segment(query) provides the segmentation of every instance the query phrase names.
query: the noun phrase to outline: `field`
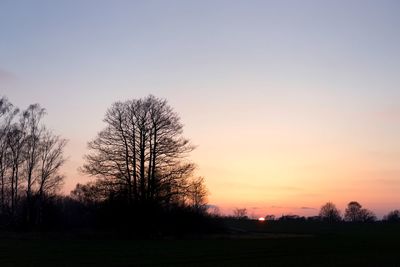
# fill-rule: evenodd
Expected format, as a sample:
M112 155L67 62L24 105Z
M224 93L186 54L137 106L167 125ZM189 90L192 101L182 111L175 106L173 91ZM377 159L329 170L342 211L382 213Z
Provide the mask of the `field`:
M0 266L147 266L151 265L166 266L400 266L399 252L400 248L400 225L381 224L351 225L346 224L334 225L327 225L315 223L288 222L284 223L261 223L254 221L227 221L226 223L231 230L231 234L216 235L205 237L188 237L184 239L146 240L130 240L118 238L102 238L54 234L18 234L4 233L0 234Z

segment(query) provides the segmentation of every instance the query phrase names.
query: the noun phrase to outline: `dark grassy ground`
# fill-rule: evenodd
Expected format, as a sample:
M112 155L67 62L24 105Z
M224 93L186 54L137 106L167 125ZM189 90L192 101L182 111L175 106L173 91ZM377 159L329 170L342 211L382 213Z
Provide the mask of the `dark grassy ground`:
M54 234L14 234L6 233L0 234L0 266L144 266L148 265L169 266L400 266L400 225L373 224L369 225L326 225L315 223L263 223L244 221L226 221L233 233L228 235L218 235L201 239L139 240L132 240L109 238L93 238Z

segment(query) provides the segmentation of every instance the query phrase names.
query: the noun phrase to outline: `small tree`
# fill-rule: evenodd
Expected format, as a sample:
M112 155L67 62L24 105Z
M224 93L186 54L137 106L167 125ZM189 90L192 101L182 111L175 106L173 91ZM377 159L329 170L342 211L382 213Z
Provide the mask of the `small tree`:
M209 214L215 217L219 217L221 216L221 212L219 207L214 205L208 205L207 210L208 214Z
M373 222L377 220L376 216L371 210L365 209L361 209L360 214L361 220L359 221L364 222Z
M204 183L204 178L202 177L198 177L193 179L193 180L189 182L188 195L189 204L197 211L205 211L206 209L206 200L208 192L208 191Z
M78 201L86 205L90 205L94 204L99 203L109 198L110 194L115 190L110 183L106 183L102 180L95 180L97 181L92 181L85 184L77 184L74 190L72 190L70 195L73 199Z
M323 221L332 222L336 222L341 221L341 217L340 212L333 203L329 202L326 203L326 204L321 207L319 215L320 217Z
M360 216L362 205L355 201L350 201L352 202L349 202L347 207L345 211L345 215L344 217L346 221L355 222L360 221Z
M275 215L266 215L265 218L265 220L270 221L275 221L276 219Z
M386 214L383 218L384 221L391 222L400 222L400 210L392 210L394 211L390 211L387 215Z
M376 220L376 218L375 214L371 211L367 209L362 208L362 205L355 201L351 201L348 205L345 212L345 220L351 222L371 222Z
M241 219L246 219L247 217L247 209L245 208L235 208L233 212L233 216L236 218Z

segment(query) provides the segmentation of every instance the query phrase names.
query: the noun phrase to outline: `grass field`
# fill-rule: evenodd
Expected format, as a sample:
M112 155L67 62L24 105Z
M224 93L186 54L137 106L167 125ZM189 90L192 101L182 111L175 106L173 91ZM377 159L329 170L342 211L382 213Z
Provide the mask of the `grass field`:
M266 223L262 224L252 221L245 221L241 222L229 221L228 225L235 233L227 235L218 235L201 239L137 240L74 237L62 235L48 234L41 236L37 234L0 234L0 266L147 266L151 265L166 266L400 266L400 225L386 225L382 224L362 225L339 225L333 226L309 223Z

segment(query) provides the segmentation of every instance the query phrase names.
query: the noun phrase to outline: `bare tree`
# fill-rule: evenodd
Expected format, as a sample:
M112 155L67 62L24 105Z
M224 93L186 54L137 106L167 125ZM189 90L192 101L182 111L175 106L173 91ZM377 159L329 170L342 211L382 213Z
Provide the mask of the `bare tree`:
M26 188L26 203L27 209L26 218L29 223L30 219L32 206L31 204L32 200L32 188L36 181L35 173L34 172L39 162L41 147L40 149L42 135L45 127L41 124L41 120L45 113L45 109L41 108L39 104L33 104L28 107L22 114L21 121L22 119L26 128L25 131L25 136L23 152L22 156L23 158L25 168Z
M241 219L247 218L247 209L245 208L235 208L233 212L233 216L236 218Z
M38 194L41 200L47 193L49 195L55 193L59 188L63 181L63 176L59 174L60 167L64 164L66 159L63 154L64 149L67 143L67 140L55 135L49 130L45 130L40 141L38 174Z
M71 197L76 200L84 204L88 205L97 203L101 202L105 200L112 194L114 190L113 186L109 183L102 180L95 180L97 181L92 181L85 184L77 184L74 190L71 191Z
M345 212L345 219L346 221L355 222L369 222L377 220L375 214L371 211L367 209L362 208L362 205L355 201L351 201L348 205Z
M10 160L10 156L8 140L10 129L11 123L18 111L8 100L7 98L3 97L0 100L0 187L1 185L0 193L0 214L5 213L6 203L7 180L6 175L11 163Z
M207 188L205 187L204 178L202 177L199 177L195 178L189 182L188 193L188 199L190 204L195 210L200 211L205 211L206 209L206 199L208 192Z
M209 214L215 217L219 217L221 216L221 212L219 207L215 205L208 205L207 208L208 215Z
M188 193L188 181L196 167L185 158L193 149L188 140L182 137L183 127L178 116L168 104L166 100L151 96L145 97L147 98L114 103L105 115L104 121L107 125L88 146L90 153L85 156L86 162L82 169L84 173L96 176L111 183L116 184L120 187L120 195L127 198L129 202L147 202L168 203L172 201L181 201L184 195Z
M20 203L25 204L18 214L25 215L26 222L30 222L31 212L33 212L33 205L34 197L41 200L39 205L40 207L45 195L48 195L55 191L62 182L62 176L57 173L65 160L62 154L66 141L48 131L41 121L44 114L44 109L37 104L31 105L22 113L16 108L5 98L0 98L0 187L0 211L3 215L7 209L10 218L14 221L17 209Z
M65 158L63 154L64 149L67 143L67 140L55 135L48 130L44 130L40 140L38 158L38 169L37 167L38 179L37 183L38 185L38 207L37 222L39 225L42 221L43 211L43 205L46 196L52 195L59 189L63 182L64 176L59 174L60 167L65 163Z
M373 222L377 220L377 217L376 216L371 210L367 209L361 209L361 222Z
M388 213L388 214L383 217L383 220L389 222L396 222L396 223L400 222L400 210L393 210Z
M10 130L7 135L7 144L10 151L10 155L11 173L10 178L11 190L10 188L11 194L11 213L14 214L15 210L18 200L19 194L18 194L20 186L21 186L22 182L20 179L20 169L23 162L22 156L25 140L26 133L25 130L25 121L21 119L19 123L15 123L11 125Z
M319 217L323 220L329 222L336 222L341 221L340 211L339 211L333 203L329 202L326 203L326 204L322 206L320 210Z

